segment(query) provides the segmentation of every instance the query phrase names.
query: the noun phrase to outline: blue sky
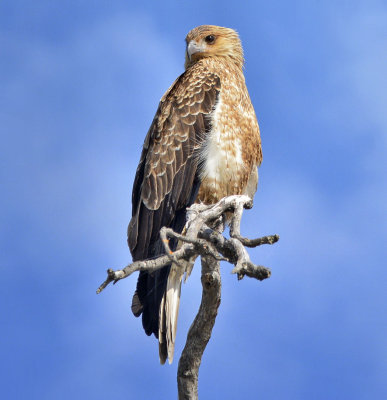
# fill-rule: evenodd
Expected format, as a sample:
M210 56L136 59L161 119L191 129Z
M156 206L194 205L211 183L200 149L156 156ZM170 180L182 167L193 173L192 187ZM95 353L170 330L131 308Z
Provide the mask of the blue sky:
M4 399L163 399L176 398L176 364L201 298L199 267L183 288L175 360L171 366L159 366L156 341L144 335L139 321L130 314L130 302L137 278L131 277L97 296L94 291L105 277L106 267L121 267L130 261L125 232L130 216L131 187L142 143L161 96L183 69L185 33L204 22L238 29L245 49L247 85L261 126L264 159L254 209L245 213L243 233L251 237L277 233L282 237L277 245L250 251L254 261L272 268L272 277L265 282L237 281L228 264L222 265L223 295L219 315L200 370L199 391L200 399L380 399L387 396L386 268L387 194L386 182L387 118L387 6L380 1L291 2L281 1L169 1L146 3L123 1L11 1L0 3L0 177L1 327L1 386Z

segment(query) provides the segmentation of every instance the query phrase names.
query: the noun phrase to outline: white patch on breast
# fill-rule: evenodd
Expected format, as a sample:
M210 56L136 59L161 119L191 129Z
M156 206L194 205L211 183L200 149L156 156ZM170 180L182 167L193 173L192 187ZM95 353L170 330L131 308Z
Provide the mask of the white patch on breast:
M226 110L220 95L212 119L212 129L204 143L201 151L200 158L203 163L201 174L201 179L206 186L210 186L214 190L230 191L226 188L231 188L230 183L238 178L238 176L245 168L242 156L242 145L236 132L225 130L221 116L225 117L223 113L231 112L231 110Z

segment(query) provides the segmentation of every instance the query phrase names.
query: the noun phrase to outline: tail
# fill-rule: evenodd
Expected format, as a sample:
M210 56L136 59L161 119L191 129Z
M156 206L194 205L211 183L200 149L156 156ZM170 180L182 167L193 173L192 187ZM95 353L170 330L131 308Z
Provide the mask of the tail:
M160 363L164 364L167 358L170 364L171 364L173 360L177 326L177 322L179 310L181 289L183 273L181 266L177 266L172 264L168 278L166 290L161 301L159 313L159 330L158 334L159 346L159 353Z
M137 317L142 316L142 322L146 335L154 334L159 342L159 351L160 363L164 364L168 358L170 365L173 360L175 339L176 339L177 322L180 302L181 284L185 269L175 264L171 264L158 270L151 274L143 271L140 273L137 284L137 288L132 299L132 312ZM173 250L177 247L173 242Z
M173 358L180 298L182 278L186 269L189 273L193 264L188 262L186 268L172 264L150 273L143 271L140 272L137 283L137 287L132 300L132 312L137 317L142 316L142 322L146 335L155 335L159 342L159 354L161 364L164 364L167 358L171 364ZM145 247L139 255L132 250L133 260L150 259L166 253L162 242L159 237L158 240ZM185 208L176 213L174 221L170 226L176 232L182 232L186 221L186 212ZM175 251L178 246L178 241L175 239L170 239L169 246L171 251ZM131 231L134 229L129 225Z

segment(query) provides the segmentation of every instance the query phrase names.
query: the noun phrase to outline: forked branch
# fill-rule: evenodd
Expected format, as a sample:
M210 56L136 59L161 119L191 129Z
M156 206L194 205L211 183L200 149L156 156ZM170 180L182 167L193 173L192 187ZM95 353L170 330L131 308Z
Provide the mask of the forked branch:
M179 399L197 399L197 393L198 373L203 352L211 336L221 298L220 261L227 261L234 265L232 272L240 279L246 276L260 280L260 281L270 277L271 273L268 268L252 263L245 247L255 247L265 244L272 244L280 240L278 235L265 236L251 240L240 235L240 225L244 208L252 208L252 200L246 196L230 196L223 199L214 205L193 204L187 211L187 221L182 235L169 228L161 228L160 235L164 245L166 254L154 259L134 262L119 270L108 269L107 278L97 290L98 294L111 282L116 283L137 271L143 271L152 272L165 266L172 262L185 270L188 276L191 271L196 258L200 255L202 259L202 284L203 288L202 301L197 315L189 331L186 344L179 362L178 373L178 385ZM172 252L169 246L169 238L176 238L179 242L178 250ZM222 234L226 220L230 222L230 239L225 238Z

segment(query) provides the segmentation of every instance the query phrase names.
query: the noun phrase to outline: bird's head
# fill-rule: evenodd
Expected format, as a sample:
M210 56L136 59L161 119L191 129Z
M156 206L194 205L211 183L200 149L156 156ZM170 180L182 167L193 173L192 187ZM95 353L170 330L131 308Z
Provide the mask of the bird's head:
M201 59L211 57L221 57L228 58L239 67L242 68L244 62L242 46L238 35L236 31L232 29L223 27L208 25L202 25L191 30L186 37L186 53L185 68L187 69Z

